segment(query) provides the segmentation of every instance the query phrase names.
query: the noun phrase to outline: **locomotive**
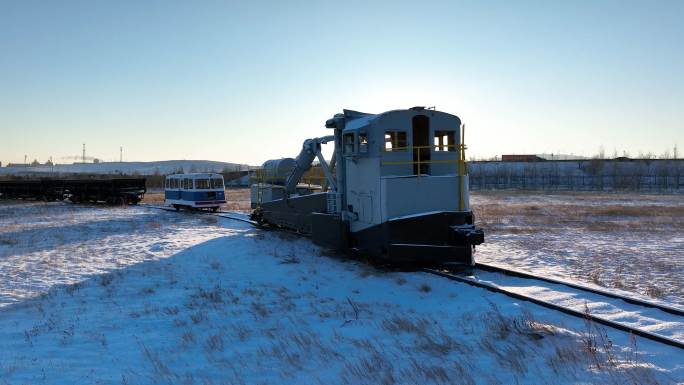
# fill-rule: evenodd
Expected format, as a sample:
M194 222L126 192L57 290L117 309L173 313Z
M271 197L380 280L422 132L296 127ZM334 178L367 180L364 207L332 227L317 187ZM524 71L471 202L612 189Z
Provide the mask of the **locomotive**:
M262 225L288 229L311 236L314 243L327 248L361 253L370 257L395 263L416 263L427 264L446 263L474 266L474 247L484 241L484 232L475 226L473 213L469 206L467 169L465 162L464 127L457 116L423 107L414 107L375 114L346 110L334 116L324 124L334 134L306 140L297 158L269 159L256 174L256 181L251 186L252 219ZM316 159L325 176L320 186L302 185L302 178L311 168ZM327 142L335 145L330 163L323 157L321 149Z

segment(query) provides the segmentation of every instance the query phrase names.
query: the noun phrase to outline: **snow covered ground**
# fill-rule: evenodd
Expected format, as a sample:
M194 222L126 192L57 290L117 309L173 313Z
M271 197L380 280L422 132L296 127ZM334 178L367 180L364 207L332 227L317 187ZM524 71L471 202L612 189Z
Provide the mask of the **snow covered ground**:
M477 249L476 259L481 262L513 267L523 270L623 291L668 303L684 306L684 205L684 195L657 195L594 193L559 193L553 194L500 191L498 192L472 192L471 201L478 223L485 228L486 243Z
M257 231L247 224L206 215L178 214L141 207L88 207L57 204L2 202L0 208L0 383L5 384L324 384L615 383L675 383L684 381L684 351L594 326L556 312L423 273L384 272L322 252L307 240L276 232Z

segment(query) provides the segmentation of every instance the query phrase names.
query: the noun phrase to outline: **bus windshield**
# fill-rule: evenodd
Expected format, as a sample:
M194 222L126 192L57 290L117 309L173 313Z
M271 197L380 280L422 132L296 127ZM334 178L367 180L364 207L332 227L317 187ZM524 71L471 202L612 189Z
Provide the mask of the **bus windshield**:
M220 189L224 188L223 181L223 180L218 178L215 178L211 179L212 184L212 188L216 189Z

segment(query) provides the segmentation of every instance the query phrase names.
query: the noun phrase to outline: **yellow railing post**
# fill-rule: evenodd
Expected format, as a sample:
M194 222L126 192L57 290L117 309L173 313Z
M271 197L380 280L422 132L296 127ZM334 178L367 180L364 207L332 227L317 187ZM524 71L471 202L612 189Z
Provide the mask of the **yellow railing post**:
M465 211L465 202L464 198L465 190L465 186L464 184L466 171L465 168L465 148L464 137L465 125L461 125L461 141L458 147L458 155L459 159L458 163L459 185L459 211Z
M421 148L419 147L417 147L417 174L420 179L421 173L421 152L420 154Z

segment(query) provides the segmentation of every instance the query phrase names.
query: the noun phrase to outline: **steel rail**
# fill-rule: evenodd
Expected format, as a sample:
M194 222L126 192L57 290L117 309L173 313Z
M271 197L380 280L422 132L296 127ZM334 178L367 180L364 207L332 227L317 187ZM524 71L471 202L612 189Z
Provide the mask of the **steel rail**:
M258 228L258 223L252 220L229 215L230 212L220 212L222 211L214 212L210 212L198 210L195 210L191 212L193 213L207 215L211 215L228 219L244 222L254 226ZM175 208L145 204L139 204L140 207L150 208L155 209L172 212L179 212Z
M422 271L444 277L448 279L461 282L497 293L503 294L510 297L533 303L537 305L562 312L566 314L594 322L616 329L620 330L654 341L682 349L684 349L684 342L629 326L584 312L579 311L535 298L507 290L492 284L487 283L470 278L453 274L448 272L428 268L424 268Z
M489 264L477 263L475 267L482 270L500 273L511 276L530 279L535 279L555 284L563 285L571 288L622 300L628 303L645 307L655 308L664 312L679 316L684 316L684 309L630 297L605 290L583 286L579 284L559 279L538 276L530 273Z

